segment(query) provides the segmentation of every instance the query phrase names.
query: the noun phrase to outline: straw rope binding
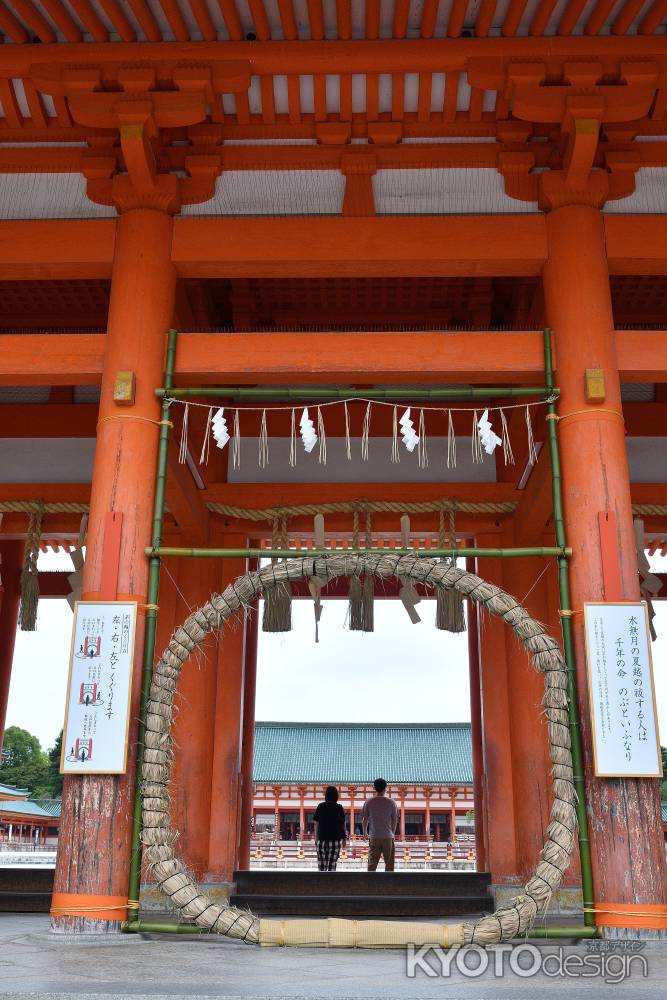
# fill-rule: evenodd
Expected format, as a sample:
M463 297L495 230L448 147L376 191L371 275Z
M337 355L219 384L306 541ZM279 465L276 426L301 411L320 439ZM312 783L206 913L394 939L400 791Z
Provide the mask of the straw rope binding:
M544 676L544 713L547 722L552 768L553 803L545 841L533 876L510 904L476 922L450 926L450 939L484 946L513 938L529 929L538 914L544 910L570 862L577 835L576 802L568 724L565 663L557 641L509 594L471 573L450 565L409 555L349 553L287 560L241 577L194 612L179 626L155 667L147 708L144 762L142 772L142 837L146 859L158 884L181 916L208 930L252 943L272 943L276 921L260 921L251 913L211 901L175 854L176 832L171 828L169 790L173 746L171 732L175 695L182 666L210 632L221 629L235 616L246 613L256 596L298 580L315 576L324 582L342 576L402 577L438 588L453 589L504 620L527 649L535 668ZM394 922L387 922L386 947L395 942ZM305 943L303 938L294 941L285 931L278 944ZM381 935L374 934L374 946L382 946ZM326 921L311 921L315 929ZM434 924L421 924L433 932Z

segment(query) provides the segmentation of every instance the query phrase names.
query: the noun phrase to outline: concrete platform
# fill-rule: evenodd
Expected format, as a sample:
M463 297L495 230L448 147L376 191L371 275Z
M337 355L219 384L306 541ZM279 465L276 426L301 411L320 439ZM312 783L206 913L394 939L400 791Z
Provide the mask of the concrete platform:
M39 997L43 1000L114 1000L121 997L136 1000L208 1000L430 1000L437 997L441 1000L510 1000L518 995L531 999L540 991L553 1000L591 996L598 1000L664 998L667 975L667 942L648 942L641 953L649 966L647 979L635 964L628 979L614 984L599 977L579 978L545 975L543 971L524 978L506 967L504 976L494 976L493 957L483 975L468 979L453 965L450 978L430 977L418 970L416 978L406 977L406 954L402 950L373 952L306 949L266 949L209 937L127 936L89 940L56 937L48 932L48 917L38 914L0 915L0 996L5 1000ZM584 942L573 945L563 941L563 954L583 957L589 952ZM540 943L538 954L558 957L558 943Z

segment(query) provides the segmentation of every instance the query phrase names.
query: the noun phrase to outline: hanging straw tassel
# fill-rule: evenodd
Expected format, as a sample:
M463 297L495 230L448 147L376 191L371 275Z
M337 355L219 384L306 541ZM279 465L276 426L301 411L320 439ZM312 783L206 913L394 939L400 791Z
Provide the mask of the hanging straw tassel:
M268 447L268 437L266 415L266 408L262 412L260 431L258 446L258 463L260 468L266 468L269 460Z
M350 577L349 586L348 627L350 631L363 631L362 585L360 576L355 574ZM352 545L354 550L359 551L359 510L353 510Z
M288 632L292 630L291 584L287 581L266 590L262 623L262 631L270 633ZM279 518L274 518L272 532L272 548L288 548L289 540L287 525L287 517L283 515ZM272 557L272 564L276 563L277 559Z
M211 405L209 409L206 421L205 433L202 445L199 462L200 465L208 465L210 447L211 425L214 409Z
M527 432L528 460L531 465L534 465L537 461L538 457L535 445L529 406L527 405L525 409L525 416Z
M181 434L178 460L180 464L184 464L187 458L188 444L189 404L186 402L184 410Z
M463 605L463 596L455 589L438 588L436 602L436 628L454 633L460 633L466 631L466 626ZM439 515L438 546L444 549L448 544L447 533L445 529L445 511L441 509ZM449 509L449 545L453 550L456 546L455 517L454 507ZM456 558L449 560L445 559L441 560L456 565Z
M296 467L296 426L295 409L292 407L291 416L290 449L289 462L290 467Z
M419 437L418 446L418 462L419 468L423 470L428 467L428 455L426 439L425 414L423 407L420 412L418 427L418 433Z
M479 425L478 413L474 409L473 414L472 439L472 462L478 464L483 462L483 456Z
M368 461L369 439L370 432L371 410L372 404L369 400L365 413L363 422L361 444L361 455L362 461Z
M18 623L21 631L35 631L39 598L39 580L37 567L43 515L43 505L39 504L38 508L30 514L21 573L21 593Z
M515 461L511 444L507 422L503 409L500 409L501 425L502 429L501 433L505 465L511 464L515 464Z
M372 574L366 574L363 579L362 596L362 631L367 632L374 632L374 578ZM366 515L365 548L369 550L372 546L371 515L367 510Z
M240 468L241 462L241 444L240 423L239 410L236 408L234 418L232 448L232 463L235 470Z
M318 459L319 464L327 465L327 457L326 438L324 422L321 409L318 405L317 409L318 441L319 444Z
M452 415L452 411L448 409L448 427L447 450L447 468L456 468L456 440Z
M400 453L398 443L398 417L397 408L395 405L393 408L392 433L391 463L400 463Z
M348 461L351 461L351 451L350 428L350 419L347 401L345 401L344 404L345 426L345 445L346 457Z

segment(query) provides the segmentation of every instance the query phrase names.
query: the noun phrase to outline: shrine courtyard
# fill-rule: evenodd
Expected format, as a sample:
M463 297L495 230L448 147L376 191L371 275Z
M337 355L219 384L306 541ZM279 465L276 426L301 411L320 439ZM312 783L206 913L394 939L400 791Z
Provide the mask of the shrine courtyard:
M450 978L430 977L418 970L414 979L407 976L405 951L366 951L307 949L265 949L250 953L247 945L210 937L196 939L134 936L71 939L66 946L49 934L47 915L17 915L0 919L0 995L5 1000L35 996L48 1000L114 998L187 1000L212 998L228 1000L456 1000L481 1000L519 996L534 997L538 989L546 998L593 996L598 1000L662 998L667 974L667 950L663 942L646 942L642 955L646 958L649 974L645 979L639 965L631 966L631 975L622 982L605 982L604 977L577 978L542 974L523 978L506 967L503 977L495 978L493 953L487 970L480 976L467 978L453 965ZM567 956L589 954L587 942L563 942L562 950ZM540 955L557 955L560 946L552 942L538 945ZM426 961L439 972L440 964L429 957Z

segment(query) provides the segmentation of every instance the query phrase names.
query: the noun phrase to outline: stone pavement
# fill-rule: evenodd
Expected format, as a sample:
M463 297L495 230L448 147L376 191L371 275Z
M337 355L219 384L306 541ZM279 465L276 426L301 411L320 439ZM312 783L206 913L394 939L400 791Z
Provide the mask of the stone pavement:
M553 1000L585 995L601 1000L612 998L662 1000L667 990L667 941L647 943L639 955L645 958L649 976L643 977L643 963L635 957L624 980L615 982L627 968L627 956L607 961L606 976L592 975L588 977L538 974L526 978L508 969L505 955L505 975L494 977L494 955L482 976L466 978L453 963L450 977L430 977L420 970L414 979L407 976L405 951L365 951L259 948L212 937L166 936L126 936L80 940L49 935L47 915L0 914L0 998L40 997L44 1000L113 1000L120 997L135 1000L208 1000L428 1000L487 1000L535 996L538 990ZM529 942L537 951L524 950L521 962L526 966L548 954L555 969L560 942ZM562 953L581 958L591 955L585 942L562 942ZM439 971L440 961L431 954L429 964ZM468 955L469 966L476 965L477 955Z

